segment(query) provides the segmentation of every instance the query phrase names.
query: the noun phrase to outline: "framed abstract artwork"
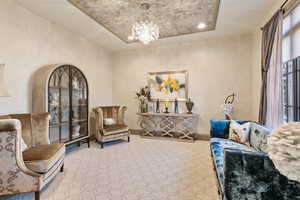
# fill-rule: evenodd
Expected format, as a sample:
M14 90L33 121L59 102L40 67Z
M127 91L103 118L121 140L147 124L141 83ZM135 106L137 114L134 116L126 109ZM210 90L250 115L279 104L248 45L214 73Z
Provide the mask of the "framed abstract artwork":
M152 72L148 73L148 86L150 90L151 96L151 100L155 102L158 98L161 101L173 101L177 98L178 101L186 101L188 97L188 72L185 70L181 71L174 71L156 72Z

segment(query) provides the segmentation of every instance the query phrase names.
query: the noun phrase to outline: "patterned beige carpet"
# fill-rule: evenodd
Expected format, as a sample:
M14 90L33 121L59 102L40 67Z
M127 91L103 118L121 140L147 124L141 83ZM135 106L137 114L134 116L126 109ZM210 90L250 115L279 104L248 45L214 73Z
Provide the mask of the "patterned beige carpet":
M100 146L94 143L89 150L85 145L70 149L66 156L64 173L60 173L41 193L41 200L139 200L217 200L217 188L211 161L208 141L198 141L194 143L188 143L172 141L151 139L143 139L138 136L133 136L130 143L125 142L105 145L104 149L100 149ZM33 194L0 197L0 199L8 199L33 200Z

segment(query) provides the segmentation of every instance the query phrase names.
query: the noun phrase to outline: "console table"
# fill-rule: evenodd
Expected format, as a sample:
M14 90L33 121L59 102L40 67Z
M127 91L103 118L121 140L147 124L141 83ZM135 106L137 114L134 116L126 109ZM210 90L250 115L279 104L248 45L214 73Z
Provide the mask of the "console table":
M167 137L180 139L184 140L195 141L193 136L196 132L198 121L198 114L189 114L181 113L183 114L167 113L137 113L138 116L140 116L140 125L144 132L143 136L154 137Z

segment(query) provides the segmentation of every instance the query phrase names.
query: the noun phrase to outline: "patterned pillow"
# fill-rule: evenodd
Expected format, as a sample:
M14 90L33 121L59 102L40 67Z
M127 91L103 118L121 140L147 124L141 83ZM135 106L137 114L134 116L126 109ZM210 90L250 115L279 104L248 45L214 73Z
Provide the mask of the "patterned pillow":
M250 124L250 122L248 122L242 125L233 120L231 120L230 125L229 135L229 139L242 144L246 144L249 140Z
M116 120L112 118L104 118L104 125L112 125L116 124Z
M255 123L251 123L250 136L249 141L250 139L250 144L256 151L263 152L267 153L267 137L271 132L272 131L260 125Z

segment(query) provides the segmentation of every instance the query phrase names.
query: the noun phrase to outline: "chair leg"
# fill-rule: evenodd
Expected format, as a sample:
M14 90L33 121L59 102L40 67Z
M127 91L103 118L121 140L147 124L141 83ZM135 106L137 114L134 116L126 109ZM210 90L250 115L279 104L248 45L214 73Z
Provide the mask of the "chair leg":
M103 150L104 145L102 141L101 143L101 147Z
M64 170L64 163L61 167L60 172L63 172Z
M80 148L80 142L79 140L78 145Z
M90 138L87 138L88 148L90 148Z
M40 200L40 192L38 191L36 192L35 193L35 200Z
M128 136L128 142L130 142L130 136Z

